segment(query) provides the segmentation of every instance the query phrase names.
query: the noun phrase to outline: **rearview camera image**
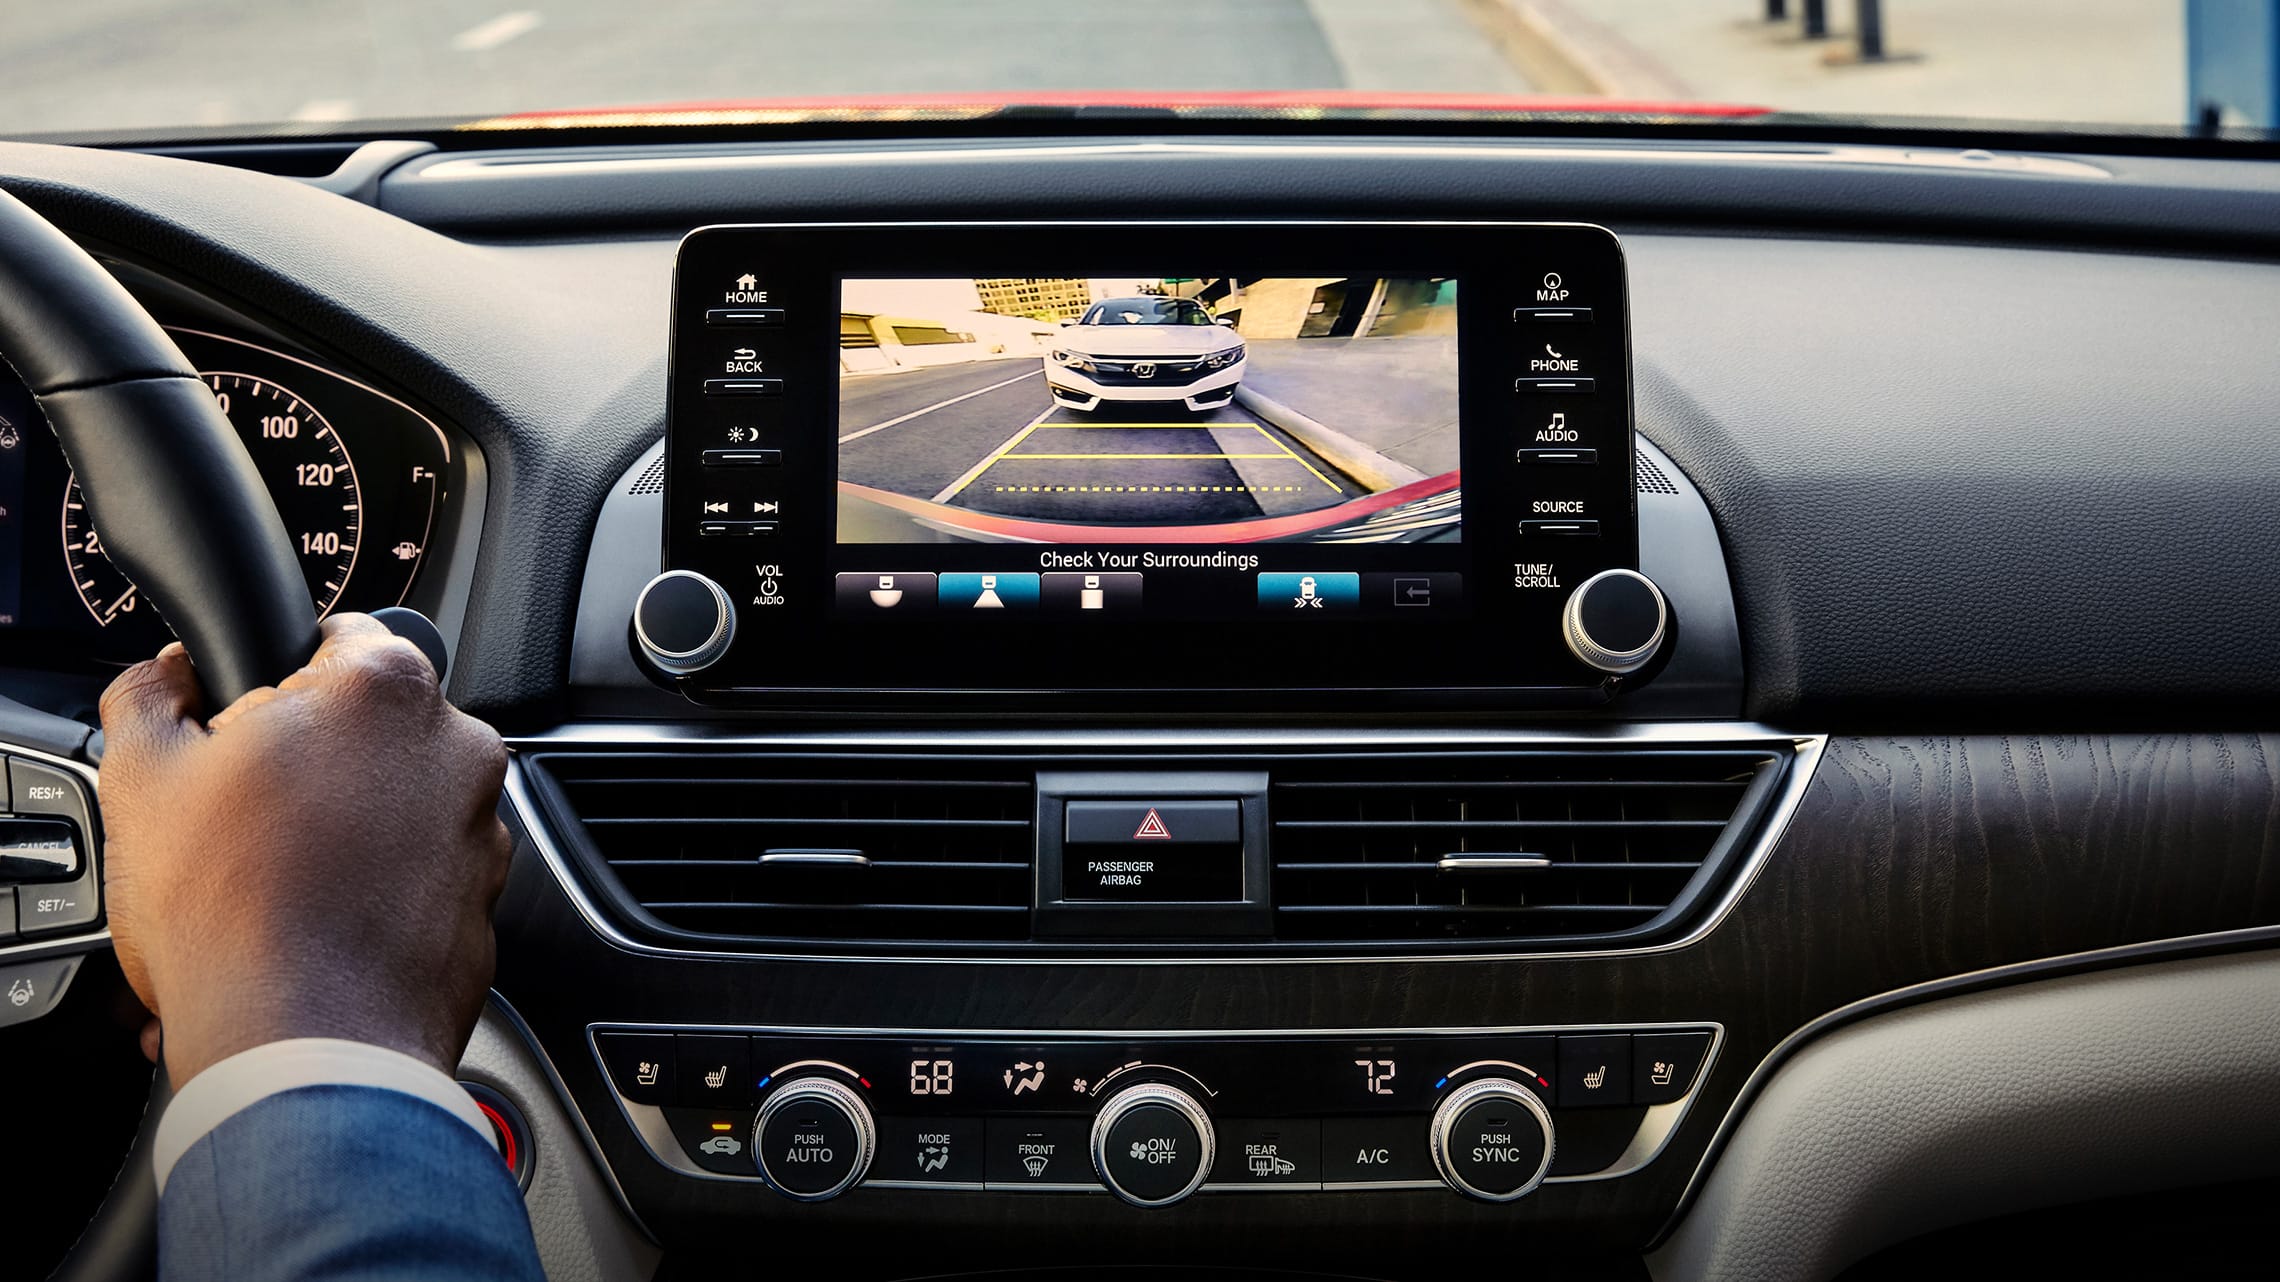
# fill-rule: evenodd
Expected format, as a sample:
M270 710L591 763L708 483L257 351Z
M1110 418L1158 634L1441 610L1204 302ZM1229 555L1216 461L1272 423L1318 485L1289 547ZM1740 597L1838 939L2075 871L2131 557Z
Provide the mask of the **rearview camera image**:
M842 543L1018 542L1202 543L1458 541L1460 534L1456 288L1453 278L1292 277L845 279L841 294L838 540Z

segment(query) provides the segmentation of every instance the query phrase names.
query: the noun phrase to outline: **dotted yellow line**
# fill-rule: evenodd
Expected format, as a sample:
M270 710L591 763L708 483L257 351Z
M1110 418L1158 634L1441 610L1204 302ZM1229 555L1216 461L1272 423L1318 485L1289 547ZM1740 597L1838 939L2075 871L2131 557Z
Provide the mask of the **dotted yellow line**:
M993 487L996 493L1241 493L1298 492L1306 487L1297 486L1268 486L1258 487L1234 485L1206 486L1135 486L1127 485L1105 486L1038 485L1020 486L1001 486Z

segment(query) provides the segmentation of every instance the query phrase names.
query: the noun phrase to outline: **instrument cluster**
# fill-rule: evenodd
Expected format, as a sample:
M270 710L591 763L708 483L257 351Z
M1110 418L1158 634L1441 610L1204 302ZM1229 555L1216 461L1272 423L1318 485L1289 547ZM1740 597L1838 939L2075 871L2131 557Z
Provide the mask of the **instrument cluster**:
M438 424L402 401L335 370L254 340L197 328L167 327L241 437L280 512L320 615L337 610L367 611L406 602L434 548L466 471L465 446ZM128 663L153 654L171 636L165 621L111 560L81 498L75 478L27 389L0 368L0 653L10 661L80 666Z

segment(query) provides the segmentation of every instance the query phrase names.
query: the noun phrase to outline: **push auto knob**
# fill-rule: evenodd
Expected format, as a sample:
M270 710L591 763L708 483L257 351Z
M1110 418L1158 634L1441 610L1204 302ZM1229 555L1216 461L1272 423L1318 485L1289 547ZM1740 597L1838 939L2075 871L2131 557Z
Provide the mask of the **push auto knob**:
M854 1089L835 1079L817 1077L794 1080L773 1092L761 1107L753 1132L752 1153L761 1178L774 1190L798 1202L816 1202L835 1197L864 1178L876 1148L876 1130L870 1108Z
M1663 645L1669 624L1669 609L1663 594L1648 577L1629 569L1610 569L1587 579L1570 594L1562 613L1562 636L1570 652L1588 667L1613 676L1627 675L1647 665Z
M1214 1132L1208 1116L1191 1094L1163 1084L1138 1084L1112 1095L1096 1116L1089 1137L1095 1170L1107 1188L1129 1204L1145 1207L1166 1206L1186 1198L1204 1182L1214 1159Z
M704 575L683 569L661 573L644 586L635 603L632 626L635 641L646 658L660 670L675 675L690 675L711 665L725 655L734 639L736 619L734 604L724 588Z
M1443 1100L1431 1118L1430 1153L1441 1177L1456 1191L1492 1203L1513 1201L1536 1189L1548 1170L1555 1145L1549 1111L1532 1091L1507 1078L1487 1078L1465 1084Z

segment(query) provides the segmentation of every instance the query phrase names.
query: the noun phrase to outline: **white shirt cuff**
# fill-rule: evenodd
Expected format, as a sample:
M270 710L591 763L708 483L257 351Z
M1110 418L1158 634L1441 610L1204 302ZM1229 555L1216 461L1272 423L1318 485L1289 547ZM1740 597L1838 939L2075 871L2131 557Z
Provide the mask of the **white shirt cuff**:
M192 1146L235 1114L272 1095L308 1086L339 1085L395 1090L435 1104L472 1127L489 1143L496 1144L493 1128L463 1087L431 1065L398 1051L345 1039L303 1038L272 1042L240 1052L204 1069L175 1094L161 1119L152 1143L155 1178L162 1194L171 1169Z

